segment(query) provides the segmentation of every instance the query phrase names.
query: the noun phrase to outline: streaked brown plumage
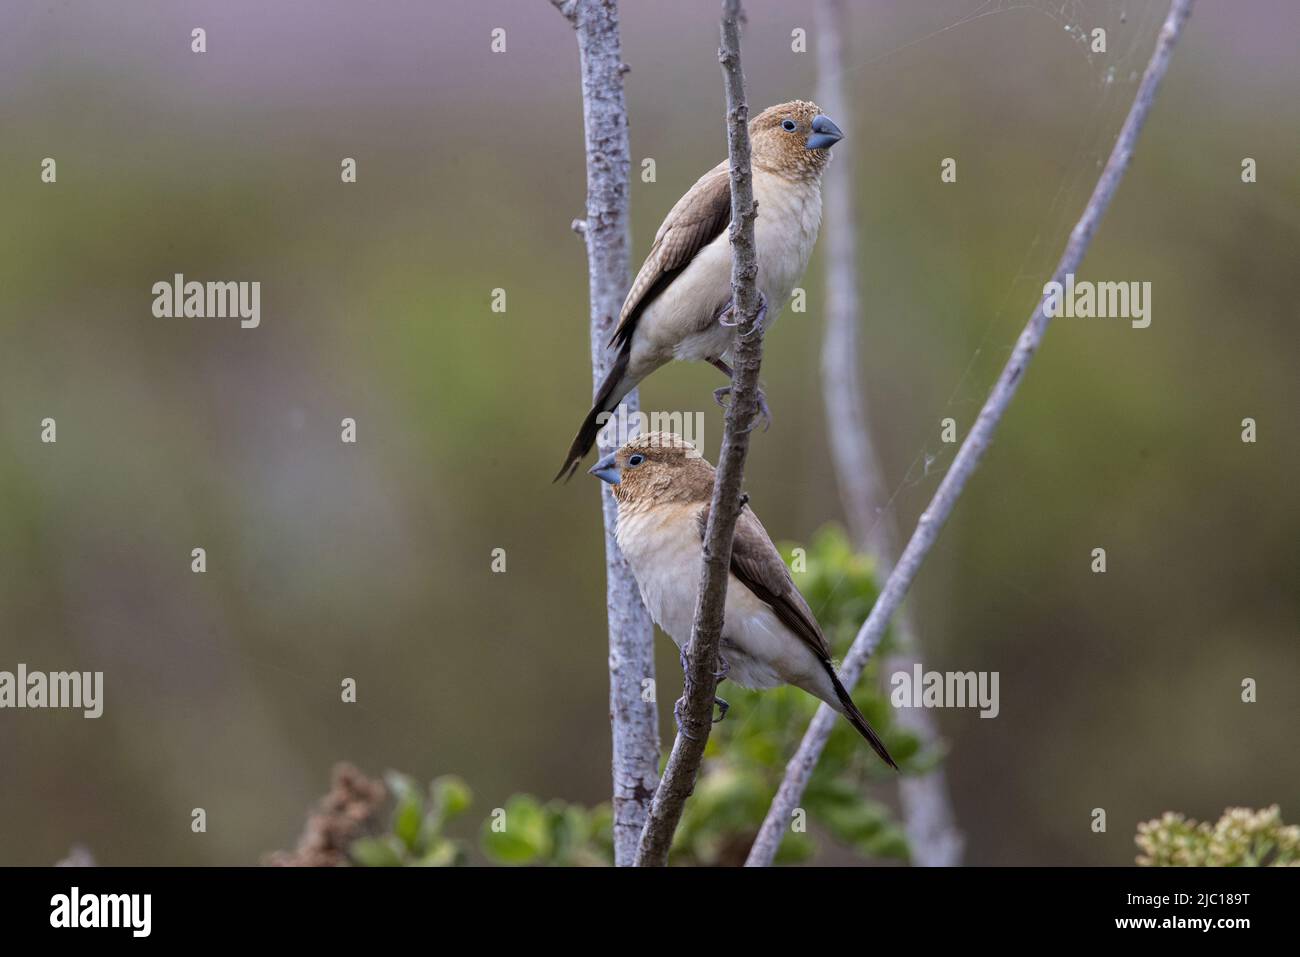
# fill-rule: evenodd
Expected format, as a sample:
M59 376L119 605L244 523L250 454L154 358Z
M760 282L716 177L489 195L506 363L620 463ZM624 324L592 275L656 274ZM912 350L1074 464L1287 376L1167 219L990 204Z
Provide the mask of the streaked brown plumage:
M720 322L730 307L731 253L726 229L730 222L730 185L728 163L724 160L698 180L671 209L658 231L650 251L631 286L608 346L618 350L617 358L569 450L556 480L569 477L594 443L604 415L614 410L625 395L647 376L673 359L707 360L729 374L725 359L731 348L735 329ZM803 273L816 240L821 220L820 176L830 157L830 147L842 137L840 130L810 101L793 101L768 108L750 122L754 195L759 207L755 228L759 288L767 305L767 321L773 320Z
M652 618L681 647L689 640L698 591L703 543L714 481L714 469L689 443L672 433L650 433L631 438L622 448L597 462L591 473L611 484L618 506L617 540L630 565ZM738 517L733 543L720 652L728 678L747 688L764 688L790 683L821 699L845 717L890 767L897 767L880 738L867 722L836 675L827 643L815 617L759 519L746 504Z

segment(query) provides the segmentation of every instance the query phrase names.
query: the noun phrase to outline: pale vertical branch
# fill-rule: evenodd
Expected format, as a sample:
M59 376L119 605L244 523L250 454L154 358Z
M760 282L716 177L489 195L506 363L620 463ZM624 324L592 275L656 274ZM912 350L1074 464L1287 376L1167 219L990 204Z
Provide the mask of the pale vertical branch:
M586 221L577 230L585 239L589 269L590 341L594 393L608 373L615 354L605 346L627 291L630 277L629 194L630 152L617 0L551 0L575 28L579 50L583 100L587 180ZM655 702L643 700L643 681L654 678L653 627L633 575L616 542L617 506L607 486L601 483L606 556L615 861L620 866L632 865L657 781L660 748ZM622 403L629 415L638 410L638 394L634 389ZM601 436L600 455L612 451Z
M829 165L824 175L823 247L826 254L826 325L822 354L822 387L828 425L828 435L839 493L855 548L874 556L880 576L889 575L897 555L897 529L892 515L882 509L888 500L860 377L858 331L861 314L859 290L855 199L850 167L842 160ZM923 776L903 776L899 781L902 812L913 863L922 866L953 866L959 864L964 840L956 827L944 771L938 767ZM844 0L821 0L818 7L818 103L830 117L846 117L850 114L843 81L845 18ZM887 671L909 670L920 653L920 644L906 607L900 610L895 630L900 651L887 665ZM928 710L916 708L899 710L896 721L928 745L938 740L938 731Z
M1007 411L1027 367L1042 342L1051 318L1045 313L1045 295L1039 301L981 411L930 502L845 659L840 674L846 687L855 684L970 478L989 447L997 426ZM1076 272L1130 162L1137 141L1192 6L1192 0L1173 0L1133 103L1087 205L1071 233L1051 280L1063 284L1066 274ZM773 860L793 811L802 795L835 720L834 712L821 705L793 758L747 860L747 866L766 866Z
M684 804L693 790L711 726L718 656L734 530L742 505L741 487L751 431L758 414L758 388L762 351L762 326L757 320L760 305L754 232L757 209L753 196L748 114L740 56L739 22L742 17L739 0L724 0L719 54L726 92L731 198L732 295L737 323L732 388L705 536L698 599L685 661L684 694L676 709L680 727L653 802L637 857L638 866L664 866Z
M876 508L881 499L880 469L871 440L859 370L857 258L855 198L850 167L842 156L832 158L823 175L823 210L822 241L826 259L826 323L822 353L822 389L828 424L828 437L837 485L852 539L859 549L877 541L883 523L878 524ZM848 128L847 117L850 113L843 88L843 34L845 23L843 0L821 0L817 12L818 106Z

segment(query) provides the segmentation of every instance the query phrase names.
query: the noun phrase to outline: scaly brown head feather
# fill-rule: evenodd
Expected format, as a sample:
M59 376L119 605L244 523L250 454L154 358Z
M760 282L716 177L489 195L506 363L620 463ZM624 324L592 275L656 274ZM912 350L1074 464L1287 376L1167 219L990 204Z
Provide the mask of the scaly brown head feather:
M674 433L654 432L635 435L616 452L615 460L620 472L620 480L611 490L621 505L646 506L674 503L710 502L714 480L714 468L690 443Z
M812 101L795 100L767 108L750 122L749 128L752 147L752 163L757 168L798 181L807 181L819 178L830 158L830 149L808 149L805 144L812 131L813 120L822 110Z

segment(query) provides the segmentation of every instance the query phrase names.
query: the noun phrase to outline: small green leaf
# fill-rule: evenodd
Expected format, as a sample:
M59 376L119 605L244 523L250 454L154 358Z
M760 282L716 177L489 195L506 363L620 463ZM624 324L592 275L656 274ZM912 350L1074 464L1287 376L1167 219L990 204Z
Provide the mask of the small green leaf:
M495 816L485 820L480 843L486 855L502 864L529 864L542 862L551 852L553 847L548 818L542 807L529 795L515 795L508 800L505 807L504 827L500 830L494 829Z
M463 848L456 842L444 839L434 842L430 849L417 862L418 866L437 867L450 867L465 863L467 858Z
M402 865L402 858L400 852L386 839L366 837L358 839L351 844L349 850L350 856L355 863L364 867L396 867Z
M463 779L455 775L444 775L434 780L429 788L434 804L441 810L443 824L464 813L470 806L472 801L472 792Z
M786 834L778 848L774 861L779 864L788 864L799 863L813 857L816 851L816 845L807 833L791 832Z
M419 853L420 834L423 815L423 809L418 798L408 796L401 800L394 814L393 831L411 853Z

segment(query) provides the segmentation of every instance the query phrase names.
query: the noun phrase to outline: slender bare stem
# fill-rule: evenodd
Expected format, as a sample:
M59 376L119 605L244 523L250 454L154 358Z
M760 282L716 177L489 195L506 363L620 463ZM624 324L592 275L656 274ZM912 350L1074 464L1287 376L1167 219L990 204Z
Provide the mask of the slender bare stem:
M760 302L756 286L757 266L753 225L758 211L753 196L748 114L740 56L739 24L742 15L739 0L724 0L719 54L726 92L731 194L732 293L737 325L731 396L705 536L699 592L687 654L683 698L678 704L679 731L650 811L637 858L638 866L664 866L687 798L692 793L711 726L718 656L735 523L742 507L741 488L750 432L758 415L758 388L762 351L762 327L757 321Z
M605 346L625 296L630 277L629 198L630 154L617 0L551 0L577 31L583 97L587 181L586 220L574 220L574 230L585 238L589 268L590 342L594 392L607 375L615 354ZM615 863L621 866L632 865L658 778L660 747L655 703L643 699L643 681L654 679L653 626L630 569L616 542L617 506L607 487L601 482L606 555ZM622 403L629 415L638 410L638 394L633 390ZM602 441L600 455L612 450Z
M897 560L898 532L893 515L881 509L888 497L859 372L858 327L862 313L859 296L857 226L851 168L842 161L831 163L824 174L823 194L827 199L822 230L826 259L826 326L822 354L822 384L830 448L842 505L854 547L875 557L878 575L887 577ZM940 766L925 774L899 778L900 803L913 865L954 866L960 862L964 840L956 825L945 774ZM818 7L819 80L818 103L832 118L850 115L843 80L844 49L847 30L844 0L821 0ZM897 615L896 634L900 651L887 667L910 671L920 652L920 640L905 606ZM899 711L897 721L929 745L937 741L939 732L929 712L922 708Z
M969 480L991 443L995 429L1008 408L1029 363L1041 343L1049 323L1044 296L1039 301L974 424L925 511L870 614L859 631L839 673L847 687L856 683ZM1123 177L1190 10L1193 0L1173 0L1133 103L1087 205L1071 233L1052 280L1063 284L1066 274L1077 271L1099 224ZM836 718L825 705L820 707L793 758L750 853L746 866L770 866L792 814L802 795Z

